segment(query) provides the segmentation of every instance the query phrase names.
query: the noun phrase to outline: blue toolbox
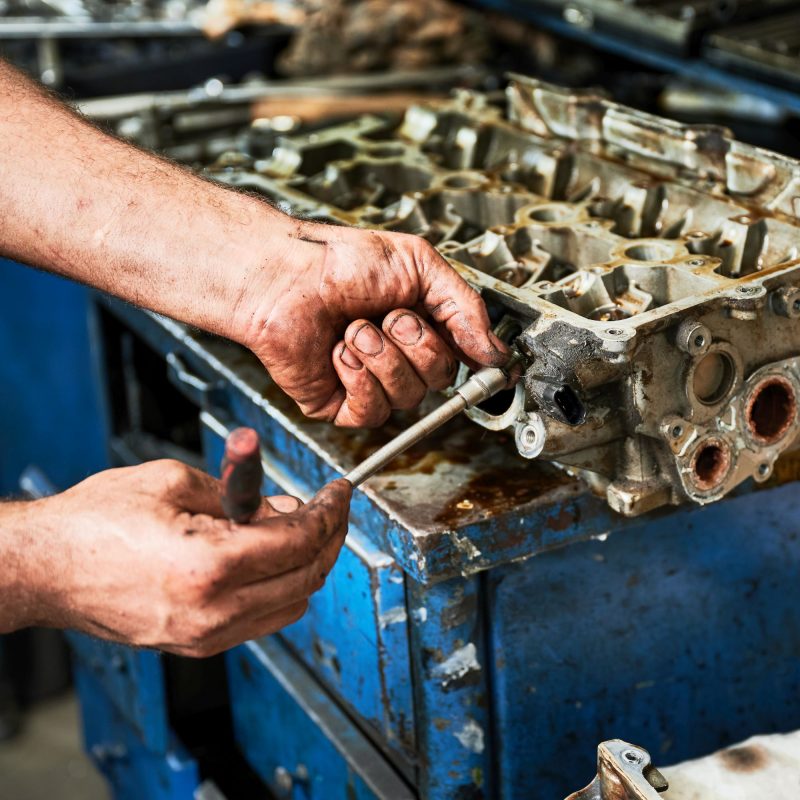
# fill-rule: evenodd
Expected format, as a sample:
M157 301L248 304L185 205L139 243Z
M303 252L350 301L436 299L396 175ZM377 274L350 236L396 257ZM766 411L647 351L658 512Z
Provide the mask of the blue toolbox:
M630 520L615 514L580 481L549 465L515 458L503 436L489 435L466 420L456 420L427 442L407 452L354 496L350 534L335 568L303 619L277 635L234 648L220 662L177 659L75 637L78 679L89 749L121 797L190 797L211 787L224 797L255 797L263 784L278 798L560 798L592 778L597 742L618 737L646 747L661 764L698 756L757 732L784 731L800 726L800 628L797 621L799 497L785 470L758 491L750 483L716 505L658 512ZM389 439L402 419L377 432L347 431L303 418L251 355L236 346L99 295L93 302L93 323L106 382L110 449L119 464L170 453L217 470L225 434L238 424L252 426L262 435L266 493L288 493L305 498ZM252 771L246 790L236 787L230 764L239 775Z

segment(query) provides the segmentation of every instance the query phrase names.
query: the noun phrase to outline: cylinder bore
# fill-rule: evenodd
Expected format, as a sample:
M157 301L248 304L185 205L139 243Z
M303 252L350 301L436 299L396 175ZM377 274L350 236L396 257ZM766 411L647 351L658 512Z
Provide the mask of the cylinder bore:
M766 378L755 386L746 403L745 418L748 429L755 440L763 444L771 444L780 440L794 423L797 416L797 399L794 387L790 381L778 375Z
M731 454L728 445L721 440L709 439L700 444L696 450L691 463L693 483L701 491L710 491L720 486L724 481L730 470L731 462Z
M733 361L729 355L723 351L715 350L708 353L697 362L693 370L691 379L693 395L704 405L714 405L726 397L730 391L736 379L736 369Z

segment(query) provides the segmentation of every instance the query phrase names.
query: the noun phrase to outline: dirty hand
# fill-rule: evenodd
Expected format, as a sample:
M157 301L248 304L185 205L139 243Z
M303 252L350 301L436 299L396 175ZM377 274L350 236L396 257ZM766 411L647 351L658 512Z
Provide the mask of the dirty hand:
M222 518L218 481L178 462L165 460L99 473L59 495L29 503L12 504L25 516L19 530L28 531L26 573L20 577L28 613L24 623L68 627L127 644L153 647L188 656L209 656L249 639L269 634L298 620L305 613L310 595L321 588L338 555L346 534L351 486L342 480L327 485L305 506L287 495L265 499L252 524L239 526Z
M244 332L237 337L259 357L277 384L293 398L308 417L332 421L341 426L377 426L384 422L392 409L409 409L419 404L428 389L440 390L453 383L459 357L477 365L502 365L509 350L491 331L487 311L480 297L424 239L406 234L361 230L288 219L286 233L271 240L283 249L281 261L288 267L251 278L238 311Z

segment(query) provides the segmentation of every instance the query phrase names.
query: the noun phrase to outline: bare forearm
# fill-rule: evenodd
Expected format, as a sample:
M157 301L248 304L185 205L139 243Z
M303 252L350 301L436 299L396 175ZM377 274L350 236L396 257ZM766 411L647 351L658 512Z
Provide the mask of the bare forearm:
M280 262L290 220L263 202L204 181L178 166L142 152L98 130L0 60L0 242L0 252L21 261L79 280L138 304L215 332L230 336L234 309L251 273Z
M46 622L41 617L41 599L38 587L38 569L48 569L45 564L36 565L44 517L44 504L39 501L29 502L0 502L0 633L7 633L26 626Z

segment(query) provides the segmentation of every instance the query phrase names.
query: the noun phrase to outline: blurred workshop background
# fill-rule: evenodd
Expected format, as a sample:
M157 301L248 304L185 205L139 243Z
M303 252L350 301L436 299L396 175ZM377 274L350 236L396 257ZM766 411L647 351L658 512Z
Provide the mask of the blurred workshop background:
M341 689L341 666L325 640L299 637L287 650L269 643L234 662L216 658L197 664L75 638L71 646L60 631L29 630L0 638L0 800L39 800L39 798L561 798L591 781L601 738L624 737L649 750L656 766L710 754L756 734L780 734L800 727L798 665L800 630L784 610L799 582L774 572L761 585L755 571L768 561L755 554L716 556L713 544L697 545L709 584L708 616L746 617L748 607L773 608L781 622L743 622L750 643L757 641L763 682L711 690L712 674L691 695L676 690L647 699L652 683L681 685L681 679L657 674L655 655L681 633L643 621L639 635L644 643L603 677L619 670L639 700L630 702L627 728L597 722L617 699L556 685L557 705L544 716L520 720L513 707L527 708L538 688L511 677L503 707L489 707L491 730L512 731L528 758L510 761L516 746L464 733L472 792L463 789L464 775L436 776L431 764L447 758L449 745L438 734L458 713L459 692L433 699L418 687L392 683L391 669L419 672L437 641L410 632L400 645L386 638L387 619L363 636L379 667L351 643L361 683ZM281 136L307 134L364 114L397 118L411 106L458 90L501 96L510 71L571 88L593 87L617 102L683 123L715 123L730 128L739 140L792 157L800 156L800 4L781 0L0 0L0 54L72 103L90 119L141 146L198 167L229 158L232 165L246 140L250 158L265 158L280 145ZM7 261L0 263L0 496L45 496L109 465L172 455L203 465L197 420L187 423L186 408L204 408L215 387L202 376L175 390L187 366L176 356L165 366L163 334L107 308L88 289ZM520 658L532 664L561 638L570 640L563 657L588 681L598 643L592 639L600 614L589 616L564 585L600 552L563 563L564 574L547 585L564 603L575 604L571 623L556 602L546 611L562 633L545 634L548 623L530 623L505 635L526 637ZM683 657L694 669L726 675L726 659L749 658L744 630L695 631ZM774 780L776 798L800 795L800 746L763 742L729 758L731 773L741 778L761 757L784 765ZM747 497L721 500L713 525L777 540L792 508L784 494L771 504L778 521L764 520ZM724 783L716 762L691 768L696 792L664 797L717 798ZM403 742L403 723L384 719L369 703L425 708L415 734ZM398 592L376 553L349 570L364 568L387 598ZM670 592L627 584L628 598L681 605ZM346 154L335 149L311 151L318 170ZM460 691L473 679L469 651L453 685ZM648 542L669 537L670 522L652 524ZM581 798L646 797L608 792L599 786ZM476 603L474 581L464 579L458 595ZM764 785L725 797L767 798ZM410 648L403 661L386 666L394 647ZM698 668L692 648L707 648L709 662ZM308 671L291 666L307 646ZM283 691L260 708L251 697ZM428 596L426 615L447 614ZM272 758L275 734L285 754ZM619 751L633 764L642 751ZM435 587L461 580L456 571ZM406 621L402 585L397 605Z

